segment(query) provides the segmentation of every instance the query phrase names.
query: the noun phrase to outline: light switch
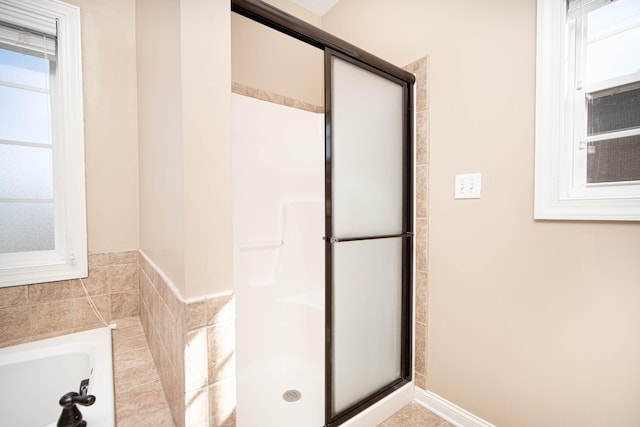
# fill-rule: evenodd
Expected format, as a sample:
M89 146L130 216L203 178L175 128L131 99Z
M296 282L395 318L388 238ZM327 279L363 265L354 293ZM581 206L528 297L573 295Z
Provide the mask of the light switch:
M456 175L455 180L455 199L461 199L480 198L481 194L481 173L474 173L470 174L462 174Z

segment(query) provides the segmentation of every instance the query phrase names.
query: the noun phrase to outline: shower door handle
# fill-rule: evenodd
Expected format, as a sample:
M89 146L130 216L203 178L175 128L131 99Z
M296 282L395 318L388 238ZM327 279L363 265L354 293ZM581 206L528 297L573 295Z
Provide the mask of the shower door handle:
M351 237L337 237L333 236L329 237L324 236L323 239L326 242L331 244L336 243L342 242L357 241L370 240L392 238L396 238L400 237L405 238L410 238L414 236L414 232L406 232L404 233L388 235L371 236Z

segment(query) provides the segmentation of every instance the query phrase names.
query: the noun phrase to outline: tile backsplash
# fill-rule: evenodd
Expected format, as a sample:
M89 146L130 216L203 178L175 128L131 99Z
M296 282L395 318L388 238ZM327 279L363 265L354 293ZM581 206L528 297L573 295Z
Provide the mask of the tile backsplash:
M102 325L89 303L82 287L81 279L0 288L0 348L34 340L67 334L97 327ZM133 251L106 253L90 253L88 257L89 265L89 276L82 280L97 309L108 323L118 319L138 315L139 311L138 272L138 251Z

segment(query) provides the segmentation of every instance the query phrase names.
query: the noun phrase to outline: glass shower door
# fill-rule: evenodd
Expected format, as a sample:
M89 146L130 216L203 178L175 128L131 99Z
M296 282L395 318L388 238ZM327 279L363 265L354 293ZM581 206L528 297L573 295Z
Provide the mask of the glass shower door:
M409 111L410 87L404 82L355 60L325 49L326 109L326 277L327 283L326 426L338 425L410 380L410 301L412 229L411 212L411 155Z

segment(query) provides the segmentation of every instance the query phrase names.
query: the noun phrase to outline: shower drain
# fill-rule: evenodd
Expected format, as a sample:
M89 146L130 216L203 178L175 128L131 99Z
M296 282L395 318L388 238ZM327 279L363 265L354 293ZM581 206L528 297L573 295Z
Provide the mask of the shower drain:
M298 401L301 397L301 392L297 390L293 389L292 389L285 391L282 396L285 401L290 402L294 402Z

